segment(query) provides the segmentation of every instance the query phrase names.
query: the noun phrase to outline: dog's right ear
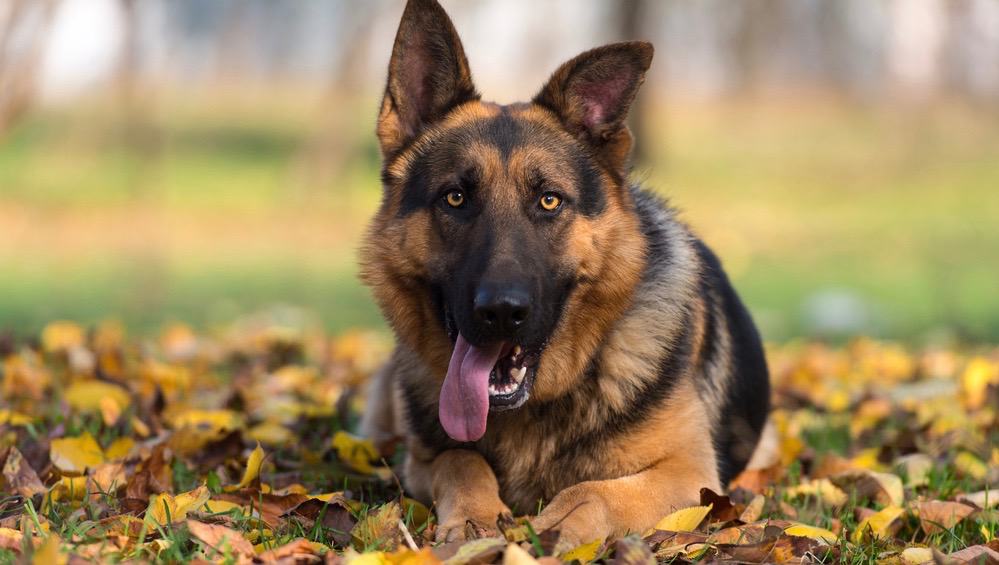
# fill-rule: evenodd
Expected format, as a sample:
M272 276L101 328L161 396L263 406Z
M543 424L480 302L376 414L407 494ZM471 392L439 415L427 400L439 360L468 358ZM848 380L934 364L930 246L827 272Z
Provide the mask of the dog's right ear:
M408 0L396 37L389 67L387 86L378 121L377 132L383 155L388 158L414 139L423 128L441 118L456 105L480 98L473 84L468 63L459 37L449 17L436 0Z

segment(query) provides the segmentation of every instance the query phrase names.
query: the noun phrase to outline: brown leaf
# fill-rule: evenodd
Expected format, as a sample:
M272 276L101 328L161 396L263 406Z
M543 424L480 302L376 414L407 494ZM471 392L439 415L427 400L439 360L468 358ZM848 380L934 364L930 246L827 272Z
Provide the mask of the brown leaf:
M756 521L761 516L767 499L762 495L756 495L747 505L739 517L739 520L745 523L751 523Z
M852 493L862 499L870 499L884 505L890 505L901 506L904 502L904 491L901 479L895 475L887 473L880 473L867 470L852 470L831 477L832 483L845 491L848 495Z
M37 494L45 493L47 489L41 481L36 473L17 448L12 446L8 451L2 472L5 483L4 491L13 492L30 499Z
M957 563L973 563L977 565L999 565L999 551L987 545L975 545L947 555L950 560Z
M344 503L343 499L340 497L325 501L315 498L307 499L282 515L282 517L297 516L307 528L312 528L317 520L321 520L321 525L331 536L338 546L346 546L351 541L351 532L357 522Z
M226 548L234 554L250 557L255 555L253 545L238 532L224 526L205 523L193 520L187 520L186 525L191 534L212 549L221 554L226 554Z
M149 495L172 492L172 483L173 477L169 462L172 456L166 444L159 444L153 450L148 458L140 463L135 472L126 485L126 498L139 499L148 499Z
M763 469L746 470L741 473L729 484L729 490L738 488L742 488L754 493L759 494L763 493L764 489L778 481L783 475L783 468L780 464L775 466Z
M279 495L267 493L261 493L258 489L248 488L234 492L217 494L214 499L232 502L244 506L250 506L258 511L262 520L271 528L276 527L284 522L282 515L310 498L306 495L294 493Z
M999 506L999 489L990 489L968 494L962 494L956 497L956 500L960 502L973 505L981 509L993 508Z
M283 546L261 553L257 558L258 561L264 563L282 563L286 562L295 563L309 563L313 562L317 563L321 561L312 543L304 539L299 538Z
M977 511L974 507L957 502L932 500L914 503L913 507L916 511L923 531L928 535L952 528L962 520Z
M615 550L613 559L610 563L624 565L655 565L656 559L645 542L636 536L627 536L617 541L614 545Z
M710 517L710 521L726 522L738 519L742 510L733 505L729 496L719 494L707 488L700 489L700 506L711 506Z

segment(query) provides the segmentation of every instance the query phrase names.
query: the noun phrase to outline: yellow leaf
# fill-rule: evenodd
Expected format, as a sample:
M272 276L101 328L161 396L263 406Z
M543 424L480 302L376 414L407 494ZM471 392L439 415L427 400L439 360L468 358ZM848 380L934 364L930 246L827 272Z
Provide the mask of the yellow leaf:
M129 406L131 399L129 394L122 387L102 381L92 380L77 380L65 390L65 399L70 406L79 411L97 411L102 409L102 401L115 403L119 411Z
M885 508L878 512L867 517L858 525L857 529L853 532L852 539L853 543L862 543L865 538L869 535L879 539L883 538L887 538L893 535L899 524L899 518L906 512L903 508L892 505Z
M367 552L362 554L358 554L352 549L344 554L344 563L347 565L391 565L391 562L387 560L382 552Z
M967 408L974 409L981 408L985 404L987 387L990 383L999 382L999 366L982 357L976 357L969 362L961 376L961 390Z
M433 553L430 547L425 547L419 551L413 551L409 549L402 549L390 554L383 554L384 561L393 565L438 565L442 563Z
M189 512L200 508L210 499L210 493L206 486L200 486L194 490L174 496L166 493L152 496L146 514L146 522L152 525L166 526L171 523L185 520Z
M52 535L35 551L32 560L32 565L65 565L68 561L68 557L60 551L60 539L56 536Z
M259 443L249 456L243 477L239 484L231 486L226 488L227 491L234 491L248 486L259 479L260 470L265 457L265 454Z
M602 545L602 540L598 539L591 542L580 545L566 552L559 556L562 561L567 562L577 560L585 564L595 560Z
M971 453L967 452L961 452L954 458L954 465L960 474L980 481L985 479L988 474L988 466L980 459Z
M169 419L171 426L175 429L180 429L186 427L192 427L207 431L215 431L224 430L231 431L241 428L244 420L240 414L231 410L208 410L188 409L172 415Z
M835 543L838 537L835 533L827 529L803 524L794 524L784 530L784 533L790 535L809 538L824 541L828 543Z
M108 446L104 453L107 460L113 460L125 458L130 453L136 443L132 438L125 436L116 439Z
M52 352L68 350L73 347L79 346L84 343L84 332L83 328L74 322L64 321L56 321L50 323L43 329L41 339L43 347L46 352Z
M279 445L292 443L294 440L294 434L287 428L275 422L264 422L247 430L246 437L252 440L269 445Z
M375 474L376 470L370 462L378 460L379 454L373 443L369 440L355 436L343 431L337 431L332 440L332 445L337 451L338 457L357 471L367 474Z
M60 492L57 494L53 491L53 498L60 500L83 500L87 493L87 478L83 476L78 476L74 477L68 476L62 476L56 488Z
M81 474L88 468L95 467L104 462L105 458L102 450L96 441L88 432L84 432L81 436L57 439L52 440L50 446L50 458L54 466L64 473Z
M402 500L403 513L404 517L408 517L410 521L409 523L416 527L422 526L428 522L430 518L430 511L426 506L418 501L404 496Z
M662 530L680 532L694 531L697 527L711 511L713 505L710 504L706 506L699 506L682 509L674 512L659 521L654 528L657 530Z
M205 504L207 511L211 513L222 513L227 512L233 509L243 509L244 507L239 504L233 502L220 500L208 500Z
M23 414L6 409L0 409L0 425L19 426L24 426L33 422L33 418Z
M922 548L914 547L903 550L900 555L904 563L912 565L919 565L925 563L934 561L933 553L931 549L927 548Z
M843 491L834 485L828 479L823 478L809 481L790 488L786 491L788 495L792 497L803 496L812 496L821 500L826 504L830 506L838 507L847 503L848 497Z

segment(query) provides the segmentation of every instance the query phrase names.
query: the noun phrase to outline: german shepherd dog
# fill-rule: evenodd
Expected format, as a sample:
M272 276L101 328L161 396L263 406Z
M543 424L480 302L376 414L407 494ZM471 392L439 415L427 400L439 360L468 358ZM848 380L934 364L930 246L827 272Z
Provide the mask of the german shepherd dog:
M697 504L702 486L719 491L749 460L768 414L768 370L757 331L716 258L662 200L628 181L631 135L624 121L653 58L649 42L616 43L590 50L563 64L530 102L504 106L480 100L457 32L437 0L409 0L396 36L376 130L383 158L383 200L362 245L362 273L398 340L390 360L372 381L362 432L379 443L404 437L407 450L401 475L409 494L436 504L438 541L449 541L496 530L498 516L545 508L531 520L535 529L558 529L562 547L646 530L672 510Z

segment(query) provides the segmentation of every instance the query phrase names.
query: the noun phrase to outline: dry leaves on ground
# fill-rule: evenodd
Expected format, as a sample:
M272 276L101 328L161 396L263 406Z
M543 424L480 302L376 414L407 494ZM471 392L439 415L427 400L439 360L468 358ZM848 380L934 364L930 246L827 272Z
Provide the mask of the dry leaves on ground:
M70 322L53 322L35 340L0 336L0 470L0 559L42 562L129 560L378 564L588 562L808 562L957 563L998 558L999 536L999 350L932 348L914 352L893 344L859 339L842 348L802 343L770 348L775 409L767 459L732 482L726 494L703 490L701 504L665 515L653 529L609 542L595 541L555 556L559 532L534 532L524 520L498 524L504 536L433 546L434 521L430 510L402 493L388 463L399 461L400 452L383 453L350 433L365 405L360 386L385 357L390 343L379 334L355 332L331 338L313 328L258 317L245 320L215 335L200 335L183 325L168 326L156 339L128 339L122 326L109 321L88 329Z

